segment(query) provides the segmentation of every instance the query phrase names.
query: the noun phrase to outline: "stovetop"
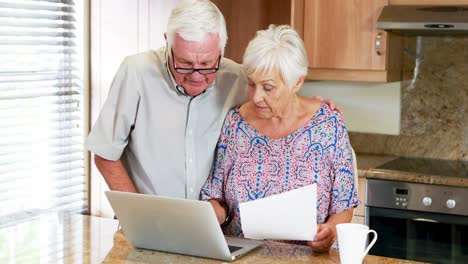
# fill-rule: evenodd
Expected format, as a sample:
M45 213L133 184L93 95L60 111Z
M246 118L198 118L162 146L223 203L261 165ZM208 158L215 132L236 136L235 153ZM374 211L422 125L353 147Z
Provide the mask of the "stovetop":
M419 173L422 174L456 177L461 177L468 178L468 161L452 160L425 159L421 158L415 158L401 157L394 160L388 162L376 168L379 169L383 169L399 171Z

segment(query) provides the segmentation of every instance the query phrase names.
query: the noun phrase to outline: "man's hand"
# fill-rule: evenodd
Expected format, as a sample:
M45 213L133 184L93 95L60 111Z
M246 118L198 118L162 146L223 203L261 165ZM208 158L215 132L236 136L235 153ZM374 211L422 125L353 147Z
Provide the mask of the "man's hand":
M110 189L114 191L131 192L135 193L136 189L127 172L121 161L119 160L114 161L105 159L95 154L94 158L95 164L99 171L102 175Z
M334 104L334 102L330 100L326 99L322 98L324 97L319 96L315 96L311 98L321 101L319 102L323 102L327 104L331 110L334 110L340 113L341 115L342 113L342 112L340 108Z
M325 223L326 224L319 224L317 228L317 233L315 236L313 241L308 241L307 244L311 247L313 251L318 252L328 252L333 243L336 237L336 232L334 228L330 225Z

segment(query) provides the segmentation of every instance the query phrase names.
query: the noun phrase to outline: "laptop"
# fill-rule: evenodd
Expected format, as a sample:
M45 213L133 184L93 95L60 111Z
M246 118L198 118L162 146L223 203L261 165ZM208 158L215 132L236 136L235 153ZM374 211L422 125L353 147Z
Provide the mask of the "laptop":
M132 245L139 248L175 253L222 260L231 261L262 245L261 241L230 237L224 237L213 208L209 202L133 193L110 191L105 192L127 238Z

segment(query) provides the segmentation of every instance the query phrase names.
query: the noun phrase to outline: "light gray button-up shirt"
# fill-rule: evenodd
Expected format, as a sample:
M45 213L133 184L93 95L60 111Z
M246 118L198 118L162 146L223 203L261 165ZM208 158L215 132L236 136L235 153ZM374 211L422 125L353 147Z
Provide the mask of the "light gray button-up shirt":
M228 59L222 59L215 83L202 94L195 97L184 96L177 92L166 66L165 48L156 51L151 51L127 57L120 67L115 77L100 115L88 137L86 143L89 150L106 159L113 160L121 159L129 174L138 192L182 198L197 199L210 171L215 148L226 113L233 107L247 101L247 81L240 65Z

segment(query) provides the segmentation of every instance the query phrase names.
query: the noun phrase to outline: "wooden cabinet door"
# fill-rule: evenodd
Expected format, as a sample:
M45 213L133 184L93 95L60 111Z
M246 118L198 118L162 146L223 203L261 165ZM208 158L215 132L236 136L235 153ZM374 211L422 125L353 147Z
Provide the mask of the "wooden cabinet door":
M354 223L364 224L365 220L365 209L366 189L366 178L360 178L362 177L358 178L358 196L361 203L358 207L354 209L352 221Z
M309 79L318 80L340 80L363 81L389 81L387 69L389 64L387 49L388 40L386 32L376 29L376 22L383 7L388 4L388 0L306 0L304 8L304 40L308 54L309 62ZM378 34L380 38L380 55L376 49L376 41Z
M266 29L271 24L291 24L291 0L212 0L217 6L223 14L225 18L228 34L228 40L225 51L225 57L229 58L241 64L245 49L250 41L258 30Z

